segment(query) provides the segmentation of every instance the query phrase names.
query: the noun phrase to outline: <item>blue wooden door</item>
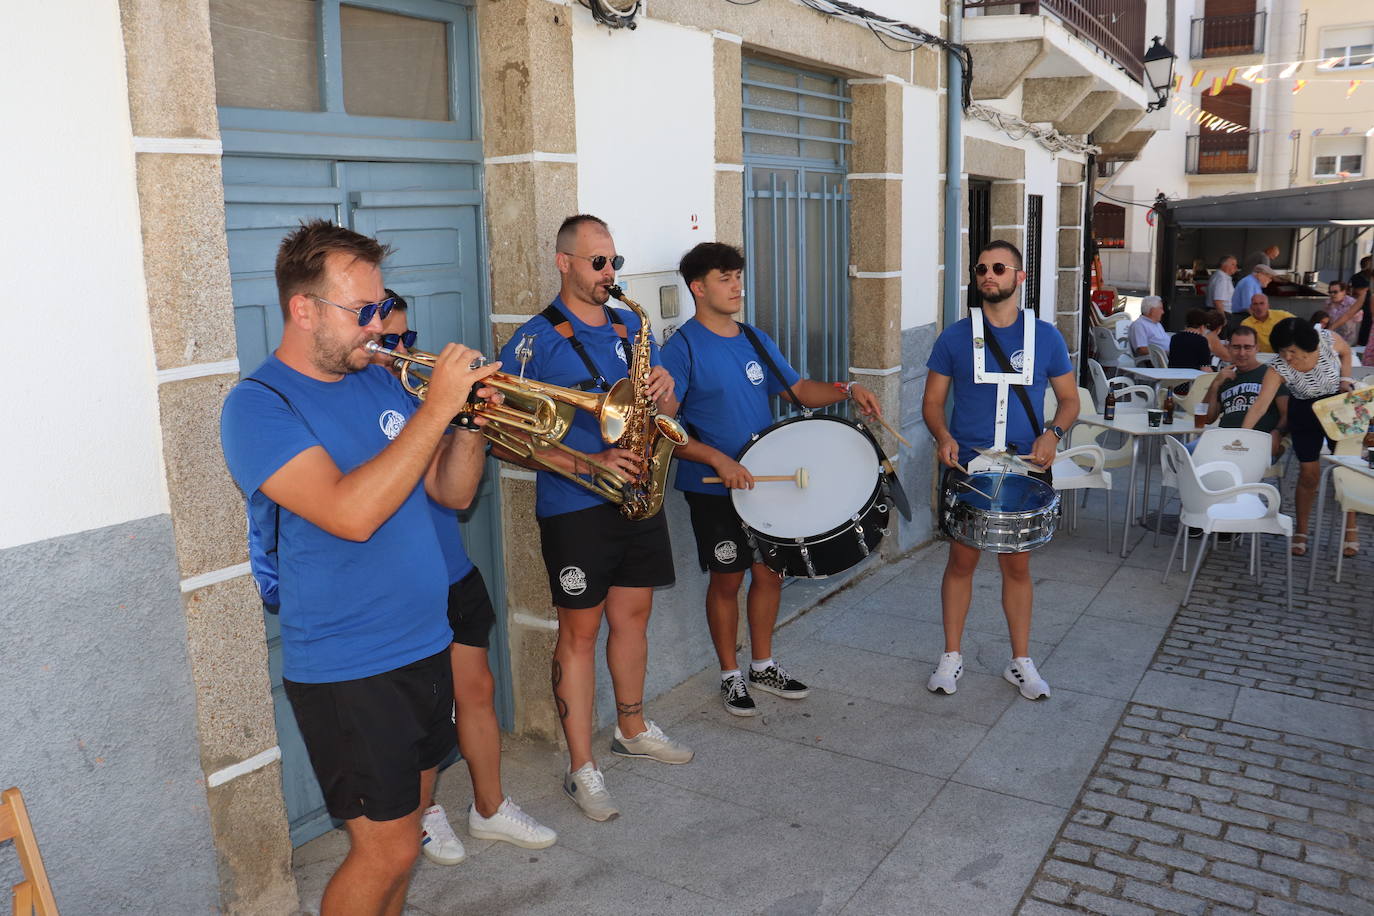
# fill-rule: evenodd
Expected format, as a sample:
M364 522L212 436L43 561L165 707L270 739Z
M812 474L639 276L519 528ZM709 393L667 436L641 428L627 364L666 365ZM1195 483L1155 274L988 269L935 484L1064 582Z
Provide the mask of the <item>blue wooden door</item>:
M246 375L276 347L283 327L272 268L281 238L304 219L324 218L380 239L396 249L382 266L385 283L410 300L410 324L419 331L419 347L436 350L453 340L489 350L482 226L480 145L477 128L470 4L441 0L324 0L265 12L238 5L211 6L222 138L227 231L239 360ZM267 616L267 635L278 735L283 757L283 784L293 844L299 845L331 828L331 823L282 688L278 619ZM468 550L483 571L498 607L498 630L493 635L491 663L497 678L497 708L503 727L512 726L507 636L501 607L504 590L494 461L461 528ZM304 86L282 88L293 72L281 49L312 46L315 66L295 69ZM378 558L378 573L404 568L405 558ZM427 86L419 103L410 85L417 80ZM254 80L269 63L274 80ZM263 36L259 47L243 36Z

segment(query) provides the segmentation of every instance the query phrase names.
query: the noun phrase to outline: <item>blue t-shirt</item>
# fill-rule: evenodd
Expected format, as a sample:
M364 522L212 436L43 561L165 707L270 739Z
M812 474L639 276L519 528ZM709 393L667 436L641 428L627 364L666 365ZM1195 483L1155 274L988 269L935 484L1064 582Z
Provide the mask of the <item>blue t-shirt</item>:
M519 376L520 364L515 352L524 335L534 335L533 355L525 367L525 377L575 389L589 378L588 368L571 345L542 315L537 315L520 327L501 351L502 372ZM558 296L552 302L570 320L573 333L609 386L628 375L628 356L641 323L629 309L615 309L616 316L625 326L628 338L624 343L610 321L594 328L577 318ZM604 499L553 472L541 471L537 474L536 515L541 518L577 511L605 503ZM577 410L572 426L562 441L566 446L590 455L612 447L602 439L597 418L587 411ZM660 364L657 344L651 346L651 365Z
M927 369L952 378L953 412L949 428L960 449L960 462L966 465L976 454L974 448L991 448L994 443L997 387L995 383L975 384L971 318L966 317L947 328L937 339L927 363ZM1031 385L1026 388L1030 403L1037 411L1042 409L1048 380L1073 372L1063 337L1052 324L1036 319L1034 372ZM1018 395L1008 391L1006 442L1023 455L1029 454L1036 438L1043 432L1043 428L1033 428ZM1021 365L1024 328L1027 312L1022 309L1016 322L1008 328L997 328L985 320L985 333L994 335L1014 367ZM1002 372L1001 367L989 348L984 360L986 372Z
M1248 312L1251 305L1251 299L1255 294L1265 292L1254 274L1249 274L1236 285L1233 293L1231 305L1231 313Z
M241 381L226 398L221 419L222 444L229 471L246 497L250 526L264 542L279 545L275 565L278 576L284 678L303 683L324 683L367 677L395 669L443 650L453 639L447 619L447 571L421 481L392 516L364 543L336 537L268 499L258 488L290 460L311 447L322 446L346 475L384 450L416 409L414 401L387 371L374 365L330 383L312 379L271 356L252 374L290 399L252 381Z
M756 350L742 331L731 337L720 336L692 318L663 346L662 361L675 380L675 394L681 403L680 417L693 437L735 458L753 435L772 423L770 398L785 391L783 385L759 358ZM680 490L724 495L729 491L721 484L705 484L701 478L715 475L714 469L703 463L679 460L675 486ZM791 387L801 378L767 334L754 328L762 344Z
M475 566L466 552L461 533L457 510L451 509L427 497L433 522L443 554L449 583L460 582Z

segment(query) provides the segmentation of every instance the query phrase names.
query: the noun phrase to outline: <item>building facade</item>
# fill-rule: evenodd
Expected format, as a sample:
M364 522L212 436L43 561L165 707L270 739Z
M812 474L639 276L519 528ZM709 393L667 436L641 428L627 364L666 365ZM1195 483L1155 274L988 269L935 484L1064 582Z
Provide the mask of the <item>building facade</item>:
M20 661L0 673L21 738L0 748L0 775L24 789L36 820L60 816L72 838L46 852L66 912L139 910L134 887L169 912L290 912L296 904L290 849L329 827L281 693L274 618L263 614L247 564L243 504L218 451L218 413L226 392L274 347L280 330L271 265L280 237L303 218L327 217L393 244L386 281L410 300L421 348L461 339L491 353L557 292L552 236L566 214L592 211L608 221L627 263L620 279L665 336L690 316L690 298L673 273L681 253L702 239L741 243L750 257L749 318L769 330L804 374L868 384L912 447L882 432L915 510L884 542L882 563L932 538L934 462L920 415L927 354L940 329L964 314L970 247L1000 236L1027 252L1028 302L1080 350L1083 234L1088 157L1148 141L1140 59L1166 5L1100 2L1114 28L1075 12L1085 4L868 0L872 19L823 3L654 0L630 28L610 29L580 3L551 0L125 0L96 10L70 0L6 10L0 68L54 76L0 93L20 170L9 231L21 302L60 309L61 367L43 345L21 348L6 363L10 428L41 424L30 448L8 450L2 549L7 641ZM556 628L538 551L532 474L493 462L464 533L502 608L492 656L504 726L525 735L558 738L546 678ZM674 493L667 502L680 581L655 597L648 695L660 695L712 661L685 507ZM971 49L971 106L950 116L951 54L935 40L897 41L908 27Z

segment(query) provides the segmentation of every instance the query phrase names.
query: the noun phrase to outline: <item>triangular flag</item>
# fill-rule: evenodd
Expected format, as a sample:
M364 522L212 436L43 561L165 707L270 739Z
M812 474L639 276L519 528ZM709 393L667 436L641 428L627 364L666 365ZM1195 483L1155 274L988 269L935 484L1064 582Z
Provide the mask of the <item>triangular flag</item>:
M1220 94L1224 87L1224 78L1219 76L1214 78L1210 91L1211 95L1216 96Z
M1175 74L1173 82L1173 93L1178 93L1181 87L1182 77L1181 73L1179 74Z
M1346 96L1348 99L1352 95L1361 84L1363 80L1356 79L1352 79L1349 84L1349 88L1347 89Z
M1348 136L1351 132L1352 128L1348 126L1342 129L1340 135L1343 136Z
M1193 87L1199 86L1202 82L1206 75L1206 71L1199 68L1194 74L1190 85Z
M1307 80L1303 79L1297 79L1292 88L1292 94L1297 94L1305 88L1307 84Z
M1314 137L1320 136L1323 132L1323 128L1317 128L1312 131L1311 136Z
M1300 138L1301 134L1300 130L1295 129L1295 130L1290 131L1289 138L1291 140L1296 140Z
M1225 85L1229 86L1233 84L1236 78L1239 67L1231 67L1225 79Z

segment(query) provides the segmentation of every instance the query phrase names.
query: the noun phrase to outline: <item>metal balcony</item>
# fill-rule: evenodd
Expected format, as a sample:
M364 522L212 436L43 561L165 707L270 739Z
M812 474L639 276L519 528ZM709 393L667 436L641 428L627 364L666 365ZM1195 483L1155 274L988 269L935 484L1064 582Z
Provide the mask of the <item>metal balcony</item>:
M1189 135L1186 139L1186 173L1194 175L1240 174L1257 172L1258 131L1230 133L1206 133Z
M1191 19L1191 59L1197 59L1214 57L1255 55L1265 52L1266 11L1256 11L1251 13Z
M976 10L978 15L1048 15L1059 21L1068 31L1095 46L1109 59L1137 81L1143 83L1144 73L1142 58L1145 50L1145 3L1138 0L1035 0L1029 3L1022 0L964 0L965 17Z

